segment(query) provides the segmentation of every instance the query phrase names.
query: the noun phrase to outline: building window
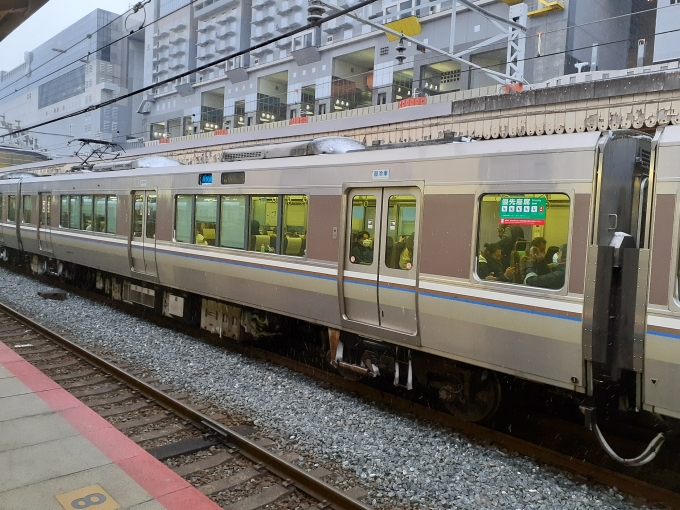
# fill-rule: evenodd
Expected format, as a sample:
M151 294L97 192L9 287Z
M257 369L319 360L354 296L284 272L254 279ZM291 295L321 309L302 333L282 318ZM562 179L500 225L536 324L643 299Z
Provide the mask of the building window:
M315 45L314 44L314 29L295 35L292 40L291 46L291 50L295 51Z
M40 85L38 90L39 96L38 100L40 109L72 97L82 93L85 88L85 66L83 65L58 77L53 79L46 83Z

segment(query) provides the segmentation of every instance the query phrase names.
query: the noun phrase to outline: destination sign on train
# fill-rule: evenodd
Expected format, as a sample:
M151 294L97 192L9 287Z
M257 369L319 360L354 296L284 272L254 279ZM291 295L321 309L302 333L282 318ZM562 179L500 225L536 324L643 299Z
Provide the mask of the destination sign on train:
M546 209L547 201L546 197L529 198L521 197L503 197L500 202L500 210L499 223L507 225L544 225L546 217Z

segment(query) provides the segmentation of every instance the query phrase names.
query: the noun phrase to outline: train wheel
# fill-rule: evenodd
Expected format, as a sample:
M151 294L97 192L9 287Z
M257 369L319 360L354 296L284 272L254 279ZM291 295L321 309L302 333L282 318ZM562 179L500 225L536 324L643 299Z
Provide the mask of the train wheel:
M497 410L501 401L501 387L500 382L496 374L488 370L467 370L454 377L450 377L439 389L439 396L449 412L462 420L473 422L478 422L490 418Z

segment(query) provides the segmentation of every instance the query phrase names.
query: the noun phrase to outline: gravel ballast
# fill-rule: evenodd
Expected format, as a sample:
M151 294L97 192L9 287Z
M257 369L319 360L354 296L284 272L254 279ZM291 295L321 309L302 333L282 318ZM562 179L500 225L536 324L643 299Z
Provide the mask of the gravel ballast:
M368 503L379 508L404 507L408 508L457 509L501 508L506 509L624 509L636 507L629 499L613 489L574 482L563 473L539 464L528 458L468 439L464 435L390 410L346 393L322 386L312 379L284 368L250 359L171 330L165 329L71 294L66 301L43 300L36 293L54 289L0 267L0 300L35 318L43 325L64 331L85 346L96 347L98 353L110 352L123 361L150 369L163 382L188 393L201 395L209 405L218 406L223 414L236 413L251 420L283 448L301 453L306 459L301 463L310 469L320 464L352 478L356 477L369 492Z

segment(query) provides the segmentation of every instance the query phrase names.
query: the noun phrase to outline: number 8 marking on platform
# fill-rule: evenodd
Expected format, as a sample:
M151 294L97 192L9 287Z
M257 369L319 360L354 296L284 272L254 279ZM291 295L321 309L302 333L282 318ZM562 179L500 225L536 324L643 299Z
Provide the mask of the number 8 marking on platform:
M97 493L93 493L81 498L76 499L71 502L71 506L75 509L83 509L88 508L92 506L97 506L105 502L106 502L107 498L102 494Z
M121 507L107 492L104 488L99 485L93 485L56 496L58 501L65 510L82 510L86 509L95 510L119 510Z

